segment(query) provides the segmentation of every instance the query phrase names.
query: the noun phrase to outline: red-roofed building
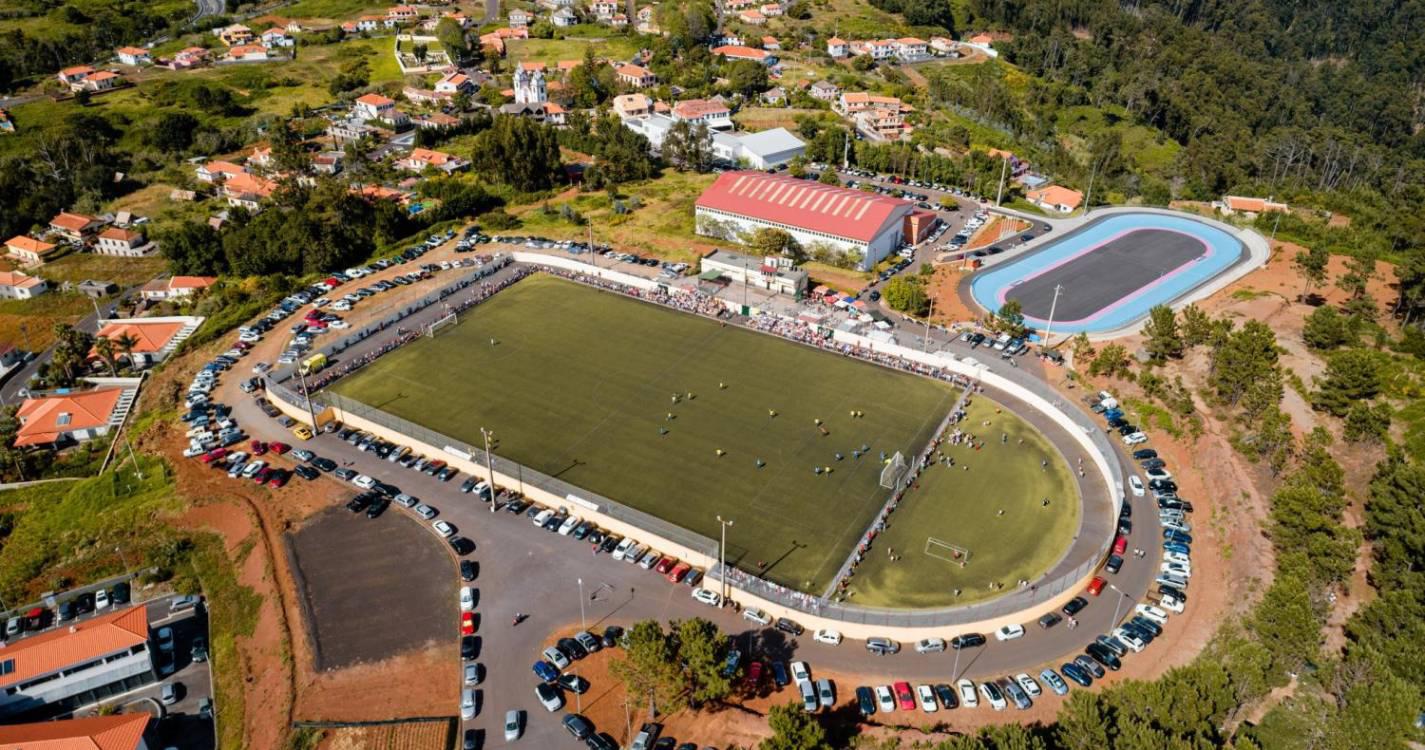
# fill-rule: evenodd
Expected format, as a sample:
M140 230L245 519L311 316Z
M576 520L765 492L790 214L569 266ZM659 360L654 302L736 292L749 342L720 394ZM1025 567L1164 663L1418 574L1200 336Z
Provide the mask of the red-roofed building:
M65 68L60 71L57 75L59 81L73 89L90 75L94 74L96 69L87 65L79 65Z
M1083 194L1078 191L1055 185L1050 185L1043 188L1027 192L1025 196L1028 201L1045 210L1061 213L1071 213L1079 207L1083 200Z
M216 277L192 276L175 276L167 279L154 279L143 286L140 291L143 298L149 300L170 300L182 298L189 298L211 286L217 281Z
M814 243L825 243L844 252L860 254L862 268L869 268L897 249L908 232L907 220L914 211L913 203L872 193L821 184L784 175L773 175L752 171L724 172L697 200L695 210L698 234L732 240L760 228L777 228L788 232L805 246Z
M14 443L16 447L72 443L84 441L107 434L121 399L127 389L119 386L109 386L86 391L49 395L25 399L16 413L20 426ZM16 684L0 676L0 687ZM2 660L12 654L7 648L0 656ZM0 712L4 711L4 700L0 697Z
M1287 204L1273 201L1269 199L1227 195L1223 199L1220 205L1221 212L1227 215L1241 214L1250 219L1254 219L1261 214L1271 212L1285 213L1289 210Z
M244 172L229 177L223 184L222 191L230 206L243 208L254 213L261 210L261 201L271 196L276 190L278 186L275 182L259 176Z
M155 364L165 358L203 323L204 317L182 316L101 320L97 336L115 342L126 336L131 337L136 343L131 347L133 362L129 363L132 367L141 368ZM115 343L113 349L119 362L127 362L128 352ZM101 361L96 351L91 349L87 357L90 362ZM180 289L193 289L193 286L179 286ZM159 280L166 285L175 280ZM208 277L185 277L198 278L211 282Z
M713 99L693 99L676 102L672 108L672 119L688 122L695 125L702 124L714 129L731 129L733 125L729 108L721 102Z
M744 23L756 26L765 24L767 19L763 13L755 9L750 9L739 12L738 18Z
M730 60L749 60L765 64L774 59L768 52L750 47L737 45L726 45L713 48L709 51L715 56L723 56Z
M387 17L390 21L401 24L412 23L419 19L419 13L415 7L407 5L399 5L388 8Z
M84 242L101 228L105 224L97 218L69 212L61 212L52 219L49 226L51 232L74 242Z
M652 86L657 82L656 76L649 70L641 66L629 64L618 66L616 73L620 81L628 85L640 88Z
M49 288L43 279L17 271L0 271L0 298L11 299L31 299L47 292Z
M244 61L251 62L269 60L269 48L261 44L244 44L230 47L227 54L227 59L235 61Z
M123 608L16 641L0 649L0 716L15 716L41 707L69 709L152 682L155 678L154 659L148 644L150 635L145 605ZM71 432L81 421L98 423L90 429L107 433L109 416L126 388L108 387L82 393L25 400L17 414L23 423L15 444L31 444L26 437L46 435L37 432L37 425L47 425L50 437ZM30 744L29 749L65 746ZM70 418L67 424L57 421L63 416Z
M428 168L433 168L448 174L468 167L468 162L456 156L442 152L423 148L414 148L408 156L396 162L396 167L403 170L421 172Z
M215 160L206 163L196 168L195 172L197 179L204 182L215 183L221 183L232 176L245 173L246 169L242 166L228 161Z
M150 51L143 48L125 46L117 49L116 54L119 60L123 64L133 66L147 64L151 64L153 61Z
M56 244L42 241L25 235L20 235L6 241L7 255L26 265L38 265L46 262L49 258L58 248Z
M0 726L0 750L147 750L143 735L151 718L149 714L140 712L105 716L100 716Z

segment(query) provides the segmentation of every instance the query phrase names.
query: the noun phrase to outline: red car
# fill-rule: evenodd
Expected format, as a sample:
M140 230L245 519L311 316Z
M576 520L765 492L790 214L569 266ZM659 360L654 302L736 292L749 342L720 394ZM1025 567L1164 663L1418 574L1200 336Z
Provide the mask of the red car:
M755 690L760 684L764 670L763 662L759 661L752 661L748 666L748 670L745 676L744 684L744 688L748 690Z
M255 439L250 442L250 447L253 455L260 456L268 452L268 446L265 442Z
M680 562L667 573L667 579L672 583L679 583L687 574L691 570L691 566L685 562Z
M893 684L893 691L896 697L899 709L905 711L915 711L917 707L915 698L909 683L904 681L900 681Z
M655 565L655 571L660 575L667 575L679 561L671 557L664 557Z
M1094 596L1099 596L1106 584L1106 580L1102 576L1093 578L1087 588L1087 592Z
M276 488L282 488L288 481L291 474L287 471L278 469L271 472L267 483L269 487Z
M256 472L253 476L253 480L255 483L260 485L265 483L275 471L269 467L263 467Z
M1123 555L1127 547L1127 537L1121 534L1116 536L1113 547L1113 554Z
M462 635L473 635L476 630L475 612L464 612L461 616L461 621L460 630Z
M278 455L283 455L290 451L291 447L284 443L274 441L268 445L268 450Z
M227 448L217 448L203 455L200 460L204 463L213 463L219 461L225 457L228 453Z

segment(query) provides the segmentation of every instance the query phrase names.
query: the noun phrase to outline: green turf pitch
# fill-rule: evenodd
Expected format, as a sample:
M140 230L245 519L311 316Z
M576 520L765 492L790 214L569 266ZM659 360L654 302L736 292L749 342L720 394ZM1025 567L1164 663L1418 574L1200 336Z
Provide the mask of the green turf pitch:
M386 356L334 386L339 393L479 447L481 426L496 431L500 455L716 540L719 514L735 523L728 536L729 559L750 572L766 562L770 580L820 594L888 496L879 486L880 451L912 453L922 448L959 395L953 387L543 275L522 280L461 317L459 324ZM870 455L851 457L864 444ZM833 469L819 477L814 467Z
M849 602L864 606L920 608L952 606L995 597L1013 590L1020 579L1033 581L1063 556L1079 526L1081 504L1070 469L1060 454L1031 425L984 397L975 397L960 428L986 441L979 451L966 446L942 446L943 453L956 461L953 468L938 464L926 468L904 499L851 580ZM971 551L965 567L924 554L929 536ZM991 583L1003 584L1003 588L990 588Z

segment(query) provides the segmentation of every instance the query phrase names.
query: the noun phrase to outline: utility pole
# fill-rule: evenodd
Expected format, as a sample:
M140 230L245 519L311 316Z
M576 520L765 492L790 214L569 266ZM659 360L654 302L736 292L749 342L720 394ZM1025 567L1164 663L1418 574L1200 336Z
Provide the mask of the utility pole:
M1099 164L1096 156L1092 164L1091 175L1084 204L1084 215L1087 216L1091 209L1091 202L1092 194L1097 168Z
M843 131L843 162L842 171L849 169L849 134Z
M492 514L496 512L495 493L496 493L493 469L493 464L491 458L491 440L494 435L493 431L486 430L483 426L480 430L484 439L485 451L489 483L489 490L491 495L490 506L490 511Z
M922 353L928 353L928 344L930 337L931 318L933 317L935 297L933 293L930 296L930 308L925 320L925 334L923 340L923 346Z
M1056 311L1057 301L1060 295L1062 288L1062 284L1056 284L1054 291L1054 296L1051 303L1051 308L1046 329L1045 339L1040 348L1047 349L1051 345L1052 329Z
M597 261L598 255L594 245L592 229L592 221L589 221L588 226L588 245L592 264L597 268L598 266Z
M728 584L728 576L726 564L726 534L727 528L733 525L733 521L729 520L724 520L720 514L716 518L721 528L721 540L719 549L720 567L721 594L724 600L726 599Z
M1001 206L1005 182L1007 174L1008 160L1009 159L1001 157L1002 169L999 181L996 202L996 207Z
M299 380L313 430L315 432L318 427L317 420L314 409L312 405L311 395L308 389L305 379L305 366L299 363L298 370Z

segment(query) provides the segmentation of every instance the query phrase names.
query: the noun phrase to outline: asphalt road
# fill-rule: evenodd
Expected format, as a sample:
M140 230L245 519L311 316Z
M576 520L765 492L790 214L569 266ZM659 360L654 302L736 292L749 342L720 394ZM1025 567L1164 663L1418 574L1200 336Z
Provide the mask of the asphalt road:
M550 633L586 621L591 628L649 618L666 619L700 616L712 619L731 635L746 634L748 623L729 610L714 610L691 600L687 586L672 585L649 571L591 553L588 545L533 528L526 518L502 512L491 515L488 505L458 491L460 477L446 484L361 452L329 435L320 435L302 446L394 485L432 505L478 545L471 558L480 563L481 660L486 669L481 713L469 726L484 730L490 747L502 746L501 720L507 708L525 709L529 720L523 746L568 746L563 728L535 701L531 668ZM853 641L834 648L811 643L809 636L788 644L778 654L806 659L815 667L864 676L863 684L880 684L892 680L946 681L962 676L981 679L1058 664L1108 628L1115 615L1127 612L1156 575L1157 524L1150 500L1136 499L1130 546L1150 550L1148 559L1129 558L1120 574L1109 577L1114 585L1077 616L1081 626L1073 631L1062 625L1046 631L1028 623L1026 637L1009 643L995 643L960 654L917 655L908 643L898 656L874 657ZM291 434L263 414L235 388L246 375L243 366L226 376L218 397L234 406L234 416L253 437L291 441ZM415 570L404 560L391 560L412 577L457 576L453 553L442 570ZM517 627L510 624L515 612L527 612L532 618ZM456 714L459 705L429 707L432 712ZM448 547L430 530L430 543L448 551ZM459 658L452 626L451 659ZM842 685L839 694L850 697L854 686ZM389 512L407 513L395 506Z

